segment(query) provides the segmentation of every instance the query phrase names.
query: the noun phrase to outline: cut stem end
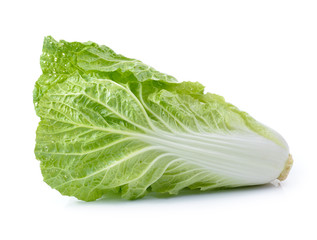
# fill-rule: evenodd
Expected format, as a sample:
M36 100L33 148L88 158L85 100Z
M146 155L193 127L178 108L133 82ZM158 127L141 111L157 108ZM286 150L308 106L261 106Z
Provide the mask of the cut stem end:
M291 155L290 153L286 162L283 170L277 179L281 181L284 181L287 177L292 167L293 163L293 159Z

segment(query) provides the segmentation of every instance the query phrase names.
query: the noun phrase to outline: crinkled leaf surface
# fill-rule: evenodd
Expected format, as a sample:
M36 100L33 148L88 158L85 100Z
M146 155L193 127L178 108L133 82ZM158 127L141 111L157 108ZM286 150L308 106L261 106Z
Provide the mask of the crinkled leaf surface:
M156 80L163 80L169 82L176 82L176 79L171 76L161 73L137 60L125 57L116 53L106 46L100 46L92 42L81 43L75 42L70 43L63 40L59 41L59 42L49 36L44 39L43 48L43 52L40 59L41 68L43 73L36 83L33 95L34 102L36 107L43 94L56 84L64 82L72 73L77 72L85 76L93 76L99 78L105 78L124 83L134 81L144 81L149 79Z
M137 60L127 58L117 54L107 47L91 43L69 43L65 41L58 42L48 36L44 42L41 64L43 74L36 83L34 93L34 101L37 114L41 119L37 132L35 154L40 161L44 181L64 195L74 196L81 200L90 201L95 200L110 192L120 193L123 198L130 199L140 198L150 191L175 194L185 188L204 190L223 187L233 187L266 183L277 178L283 169L288 155L288 147L282 137L274 131L257 122L246 113L242 112L219 96L210 93L204 94L204 87L196 82L185 82L177 83L173 77L159 72Z

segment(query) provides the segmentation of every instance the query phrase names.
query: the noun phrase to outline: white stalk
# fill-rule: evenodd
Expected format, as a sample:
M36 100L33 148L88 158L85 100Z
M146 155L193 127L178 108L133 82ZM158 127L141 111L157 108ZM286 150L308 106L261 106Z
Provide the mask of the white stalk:
M164 152L169 153L190 163L195 164L209 170L211 174L215 174L222 177L226 181L232 182L236 186L265 184L279 178L287 162L289 154L288 146L284 147L277 144L272 141L252 132L233 132L229 134L210 133L198 134L193 138L192 134L181 133L155 132L155 134L149 135L144 135L140 136L141 140L157 147Z

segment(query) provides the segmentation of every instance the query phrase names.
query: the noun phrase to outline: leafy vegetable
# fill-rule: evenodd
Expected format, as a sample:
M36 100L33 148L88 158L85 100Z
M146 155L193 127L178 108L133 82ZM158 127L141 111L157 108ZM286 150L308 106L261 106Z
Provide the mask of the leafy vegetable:
M37 158L41 163L41 169L45 182L64 195L74 196L81 200L90 201L95 200L110 192L120 193L123 198L134 199L142 197L149 191L174 194L185 188L205 190L263 184L267 183L278 178L283 179L287 176L292 160L286 143L280 135L271 129L259 123L246 113L239 110L216 94L204 93L204 88L199 82L177 82L175 78L159 72L139 61L116 54L110 48L90 42L86 43L56 41L51 37L45 37L41 60L42 74L36 83L34 91L34 102L37 115L41 118L37 131L35 153Z

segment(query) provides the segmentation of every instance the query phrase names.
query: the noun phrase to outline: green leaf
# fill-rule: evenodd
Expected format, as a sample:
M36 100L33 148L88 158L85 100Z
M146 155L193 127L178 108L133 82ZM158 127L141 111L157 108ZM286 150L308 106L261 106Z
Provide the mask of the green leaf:
M78 42L67 42L63 40L58 42L50 36L44 38L43 48L43 52L41 56L40 62L43 73L36 83L33 95L33 99L36 109L40 99L47 90L58 83L62 83L72 74L77 72L84 76L93 76L99 78L103 78L112 79L118 82L124 83L134 81L144 81L149 79L156 80L163 80L169 82L177 82L174 77L161 73L139 61L134 59L128 58L116 53L108 47L91 42L82 43Z

